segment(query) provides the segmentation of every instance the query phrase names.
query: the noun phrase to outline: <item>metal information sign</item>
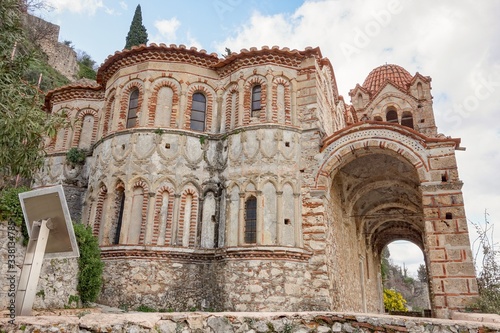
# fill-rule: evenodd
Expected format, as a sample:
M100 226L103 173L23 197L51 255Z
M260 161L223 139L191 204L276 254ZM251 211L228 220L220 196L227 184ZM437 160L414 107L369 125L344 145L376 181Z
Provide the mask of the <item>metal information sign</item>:
M68 258L79 257L79 252L73 228L62 185L44 188L18 194L21 204L25 221L29 235L29 242L27 247L17 291L16 296L16 315L30 316L31 313L41 269L44 258Z

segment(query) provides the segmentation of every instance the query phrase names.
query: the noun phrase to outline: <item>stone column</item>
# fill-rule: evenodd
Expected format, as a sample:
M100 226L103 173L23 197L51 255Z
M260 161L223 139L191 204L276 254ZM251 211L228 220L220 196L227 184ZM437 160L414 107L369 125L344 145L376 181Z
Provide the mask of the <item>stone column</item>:
M244 109L244 82L245 82L242 76L242 74L240 78L238 81L238 91L239 95L238 100L238 107L237 105L238 111L238 119L235 119L235 127L240 126L242 126L244 117L245 110Z
M273 76L272 72L269 68L266 75L267 86L266 99L266 121L271 122L272 122L273 118L273 113L274 111L272 105L272 96Z
M276 245L283 245L283 240L282 242L283 234L283 208L284 210L283 203L283 191L277 191L276 194L277 198L276 203L277 201L276 214L277 221L276 230Z
M236 245L240 245L245 244L244 232L245 226L244 227L245 221L245 194L246 193L243 192L239 193L239 204L238 225L238 244Z
M297 109L296 97L297 89L297 81L294 77L291 81L291 121L293 126L296 126L298 122L297 117L298 112Z
M264 240L264 196L262 195L262 191L256 191L257 207L256 216L257 220L256 227L256 241L257 245L261 245L265 243Z
M177 237L178 225L179 221L181 194L174 194L174 204L172 216L172 239L170 244L175 245L177 245L177 241L178 241Z
M181 87L178 116L179 124L179 129L183 129L186 121L185 117L186 113L187 101L187 87L185 83L181 83Z
M146 228L144 242L146 244L151 244L152 242L153 235L154 229L153 230L154 225L155 201L156 203L155 193L151 192L149 192L148 200L148 210L146 218Z
M422 195L425 224L425 237L426 253L429 275L430 297L435 317L448 318L452 311L463 310L478 294L476 277L468 233L467 222L463 205L463 200L461 190L462 183L457 182L440 185L432 185L422 186Z
M302 222L300 208L301 210L300 199L300 193L295 193L293 194L294 200L294 218L295 222L294 226L294 230L295 246L298 247L303 247L302 226Z

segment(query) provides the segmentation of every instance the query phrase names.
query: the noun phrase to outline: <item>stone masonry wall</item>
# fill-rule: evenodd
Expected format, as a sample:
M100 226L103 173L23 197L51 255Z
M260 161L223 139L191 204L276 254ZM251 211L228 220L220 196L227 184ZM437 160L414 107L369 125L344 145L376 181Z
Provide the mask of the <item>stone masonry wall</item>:
M148 306L159 310L170 311L221 310L220 298L221 290L217 283L214 264L194 262L190 263L177 262L170 260L119 259L117 260L106 260L103 274L104 284L98 301L103 304L126 309L135 309L142 305Z
M34 309L42 309L72 307L78 305L74 302L70 303L70 296L77 296L78 258L72 258L70 259L45 259L43 263L37 288L36 297L33 306ZM6 309L9 304L10 300L8 296L9 286L6 276L10 275L7 258L8 258L8 235L6 222L0 222L0 309ZM16 281L16 290L18 285L26 248L21 243L22 236L18 229L16 236L15 259L16 263L15 271Z
M227 260L218 264L218 270L224 274L221 286L225 293L224 298L224 310L229 311L301 311L324 310L329 308L329 299L328 290L321 287L310 272L310 265L306 262L296 262L280 260Z
M7 318L0 318L0 329L4 332L66 332L77 333L98 332L119 333L123 332L188 333L196 332L213 333L270 333L274 332L287 333L306 333L310 332L325 333L347 332L366 333L376 332L383 333L424 333L453 332L484 333L500 332L500 324L491 322L474 322L462 320L441 320L425 318L416 318L368 314L318 312L286 313L287 312L267 313L126 313L121 314L93 313L83 311L71 316L53 316L19 317L10 325ZM485 318L493 321L498 318Z

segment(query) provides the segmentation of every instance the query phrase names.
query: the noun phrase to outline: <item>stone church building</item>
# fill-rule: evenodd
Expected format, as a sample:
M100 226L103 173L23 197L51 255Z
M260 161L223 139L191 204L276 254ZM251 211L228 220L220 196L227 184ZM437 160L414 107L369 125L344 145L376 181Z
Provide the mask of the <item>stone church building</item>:
M185 46L151 44L117 52L108 58L99 69L96 82L79 82L48 92L45 106L50 113L66 115L73 126L60 129L55 139L47 140L48 154L45 167L35 180L35 186L65 185L73 217L91 226L100 243L105 267L100 303L132 308L142 305L174 311L201 310L246 311L331 311L383 312L380 266L382 248L394 240L407 240L422 248L427 266L433 315L447 318L452 311L463 309L478 295L455 153L461 140L438 134L432 107L431 78L417 73L413 75L400 66L388 64L376 68L349 92L350 102L339 95L332 65L317 47L298 50L274 47L243 49L224 58ZM87 150L85 164L69 163L66 156L71 147Z

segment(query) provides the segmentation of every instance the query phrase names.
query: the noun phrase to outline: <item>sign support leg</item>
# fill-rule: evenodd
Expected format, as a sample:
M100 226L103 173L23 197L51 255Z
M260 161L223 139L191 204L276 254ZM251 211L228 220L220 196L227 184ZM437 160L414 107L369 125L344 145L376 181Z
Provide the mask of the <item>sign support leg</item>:
M21 316L31 316L32 308L36 294L36 290L38 283L48 238L51 226L50 218L35 222L34 221L31 231L31 236L27 247L22 269L17 291L16 296L16 315Z

